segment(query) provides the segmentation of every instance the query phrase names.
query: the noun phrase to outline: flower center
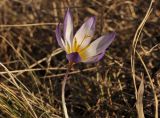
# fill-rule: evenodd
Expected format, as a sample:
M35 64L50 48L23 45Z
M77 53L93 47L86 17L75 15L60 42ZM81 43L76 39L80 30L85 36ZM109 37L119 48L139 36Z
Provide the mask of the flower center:
M81 61L81 58L78 52L73 52L71 53L66 55L67 58L69 62L77 63Z

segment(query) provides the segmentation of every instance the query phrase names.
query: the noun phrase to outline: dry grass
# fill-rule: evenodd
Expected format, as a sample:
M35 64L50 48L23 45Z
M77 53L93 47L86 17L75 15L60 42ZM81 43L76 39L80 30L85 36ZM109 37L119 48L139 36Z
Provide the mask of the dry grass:
M84 20L91 16L96 16L97 20L95 38L107 32L114 31L118 33L116 39L110 47L103 60L96 64L84 64L80 63L75 65L70 74L71 76L67 82L66 91L66 100L69 116L72 118L90 118L135 117L158 118L160 93L160 50L160 5L158 0L153 1L149 10L151 0L142 1L144 0L131 0L73 0L51 1L49 0L1 0L0 3L0 84L0 118L63 118L63 113L61 99L61 85L66 69L67 62L65 57L65 53L61 50L57 44L54 31L57 23L62 22L66 8L70 7L73 14L75 30L82 24Z

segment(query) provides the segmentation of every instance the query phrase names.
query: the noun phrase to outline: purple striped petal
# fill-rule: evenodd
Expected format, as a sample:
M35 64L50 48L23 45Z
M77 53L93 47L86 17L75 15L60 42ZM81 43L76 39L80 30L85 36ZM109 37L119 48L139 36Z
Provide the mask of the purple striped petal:
M97 55L103 52L105 52L105 51L109 46L115 38L115 33L110 33L110 34L102 36L96 40L92 42L88 48L83 52L82 53L82 54L80 52L80 56L81 55L85 55L86 58L89 58Z
M70 63L71 62L77 63L81 61L81 57L80 56L77 52L72 52L74 53L67 54L66 57Z
M83 61L85 63L94 63L100 61L103 57L105 53L106 52L103 52L95 56L89 58Z
M71 46L73 38L73 21L72 16L69 9L68 9L65 16L64 21L64 38L68 43L70 46Z
M64 42L61 36L60 24L59 23L57 27L56 28L55 34L56 32L56 38L59 45L63 50L64 48Z
M116 34L115 32L113 33L112 33L102 36L99 38L94 42L93 43L94 46L98 47L96 49L97 53L98 53L102 52L108 48L115 38ZM96 45L97 45L98 46L96 46Z
M75 38L73 38L77 41L78 45L80 45L81 50L82 49L87 46L90 42L92 37L93 37L95 29L95 17L92 17L88 19L80 28L77 32L76 31Z

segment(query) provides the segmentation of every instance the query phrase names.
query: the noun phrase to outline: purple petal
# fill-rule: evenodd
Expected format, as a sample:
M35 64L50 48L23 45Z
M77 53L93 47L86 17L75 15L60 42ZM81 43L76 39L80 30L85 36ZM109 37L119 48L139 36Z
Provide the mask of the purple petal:
M106 52L103 52L95 56L89 58L83 61L85 63L94 63L100 61L103 57L105 53Z
M82 61L85 62L86 62L94 60L99 60L99 58L97 56L102 54L103 56L103 54L106 50L110 44L111 44L115 37L115 33L110 33L109 35L105 35L92 42L89 46L90 47L88 47L84 50L80 52L79 53L82 58L83 56Z
M64 22L64 38L69 44L71 46L73 38L73 23L72 16L69 9L68 9L65 15Z
M76 42L77 40L78 45L80 45L80 48L83 48L87 46L90 42L92 37L93 37L95 29L95 17L92 17L88 19L80 28L76 33L75 36Z
M82 53L85 53L81 55L86 55L87 58L95 56L105 51L112 42L113 41L115 37L115 33L110 33L110 34L102 36L96 40L92 42L88 48Z
M112 43L115 38L116 34L114 31L113 33L112 33L102 36L96 40L98 42L96 50L97 50L97 53L102 52L108 48L111 43ZM94 42L93 41L93 43L94 43Z
M77 52L72 52L74 53L67 54L66 57L70 63L71 62L77 63L81 61L81 57L80 56Z
M56 28L55 34L56 32L56 38L59 45L63 50L64 48L64 42L61 36L60 24L59 23L57 27Z

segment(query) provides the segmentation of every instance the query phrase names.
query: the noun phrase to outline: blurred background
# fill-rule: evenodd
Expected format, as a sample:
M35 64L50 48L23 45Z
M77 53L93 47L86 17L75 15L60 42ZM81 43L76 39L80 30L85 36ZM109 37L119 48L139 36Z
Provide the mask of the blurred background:
M151 0L67 0L0 0L0 69L0 118L63 118L63 113L61 99L61 83L66 71L67 61L65 56L65 52L60 49L57 43L55 35L55 30L56 26L59 22L63 22L65 12L69 7L72 12L74 24L74 34L86 19L92 16L96 16L96 32L93 40L102 35L108 32L116 32L117 34L116 39L109 48L104 57L100 62L93 64L82 64L84 63L75 64L71 71L70 78L67 82L66 89L66 103L69 115L72 118L112 118L116 117L120 118L127 117L137 118L135 87L134 86L131 59L133 47L132 45L135 33L138 27L142 21L149 7ZM156 93L158 100L160 97L160 16L160 2L155 0L151 14L144 27L138 41L136 49L142 58L152 80L151 83L142 63L136 54L134 59L135 63L135 81L138 89L142 79L144 79L143 108L145 117L150 118L154 117L155 111L156 113L154 96ZM152 83L155 88L153 91L151 84Z

